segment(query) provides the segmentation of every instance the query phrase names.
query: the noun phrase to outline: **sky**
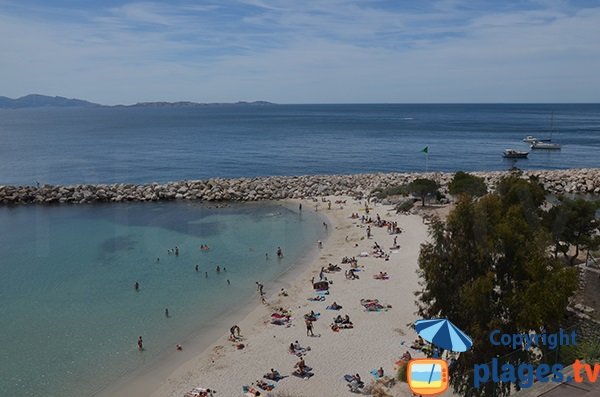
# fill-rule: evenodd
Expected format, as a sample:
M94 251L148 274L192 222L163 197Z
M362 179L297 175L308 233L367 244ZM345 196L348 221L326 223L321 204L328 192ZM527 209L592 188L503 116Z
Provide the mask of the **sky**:
M89 0L0 0L0 95L13 98L32 93L80 98L104 104L127 104L145 101L169 101L224 102L264 100L279 103L415 103L600 102L600 0L519 0L515 1L445 0L179 0L149 1Z

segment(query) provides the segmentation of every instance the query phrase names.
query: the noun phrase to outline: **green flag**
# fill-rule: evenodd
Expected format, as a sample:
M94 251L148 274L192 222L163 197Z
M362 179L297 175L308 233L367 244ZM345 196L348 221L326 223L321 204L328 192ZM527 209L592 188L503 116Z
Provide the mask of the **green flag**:
M425 148L421 150L421 152L426 153L428 153L428 146L425 147Z

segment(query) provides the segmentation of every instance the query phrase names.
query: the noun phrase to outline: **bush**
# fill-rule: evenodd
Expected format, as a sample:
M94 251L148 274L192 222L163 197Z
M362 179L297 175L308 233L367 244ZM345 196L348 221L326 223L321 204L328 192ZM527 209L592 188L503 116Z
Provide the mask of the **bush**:
M487 193L487 187L483 178L478 177L470 174L459 171L454 176L452 180L448 186L450 194L454 195L465 194L469 195L473 197L481 197Z
M379 199L383 199L390 196L402 196L406 197L410 193L406 185L399 185L397 186L392 186L384 188L379 188L375 189L372 193Z
M414 206L414 201L410 200L406 200L396 206L395 209L398 212L407 212L411 210Z

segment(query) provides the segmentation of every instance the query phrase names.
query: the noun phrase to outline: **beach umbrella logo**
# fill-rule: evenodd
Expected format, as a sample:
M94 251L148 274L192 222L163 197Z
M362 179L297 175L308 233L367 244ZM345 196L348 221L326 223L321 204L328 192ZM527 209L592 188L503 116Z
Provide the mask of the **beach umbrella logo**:
M434 358L420 358L410 360L407 365L407 382L414 395L432 396L440 394L446 391L449 385L449 375L447 362L434 356ZM418 334L425 340L442 349L455 352L466 352L472 345L472 339L447 319L431 319L429 320L418 320L415 324L415 328Z
M419 320L415 322L415 328L418 334L425 340L442 349L457 352L465 352L473 345L471 338L447 319L431 319L429 320Z

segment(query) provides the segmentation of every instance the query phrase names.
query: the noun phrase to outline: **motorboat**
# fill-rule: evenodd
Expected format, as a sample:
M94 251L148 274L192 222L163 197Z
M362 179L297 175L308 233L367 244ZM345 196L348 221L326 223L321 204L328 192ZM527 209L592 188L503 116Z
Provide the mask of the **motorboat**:
M528 136L522 140L524 141L522 142L530 143L530 144L534 142L550 142L550 139L539 139L533 136Z
M514 159L523 158L527 158L529 152L524 151L520 151L512 149L505 149L503 152L503 157L506 158Z
M534 150L538 149L549 150L559 150L561 149L561 145L557 143L548 142L544 141L536 141L531 143L530 147Z

